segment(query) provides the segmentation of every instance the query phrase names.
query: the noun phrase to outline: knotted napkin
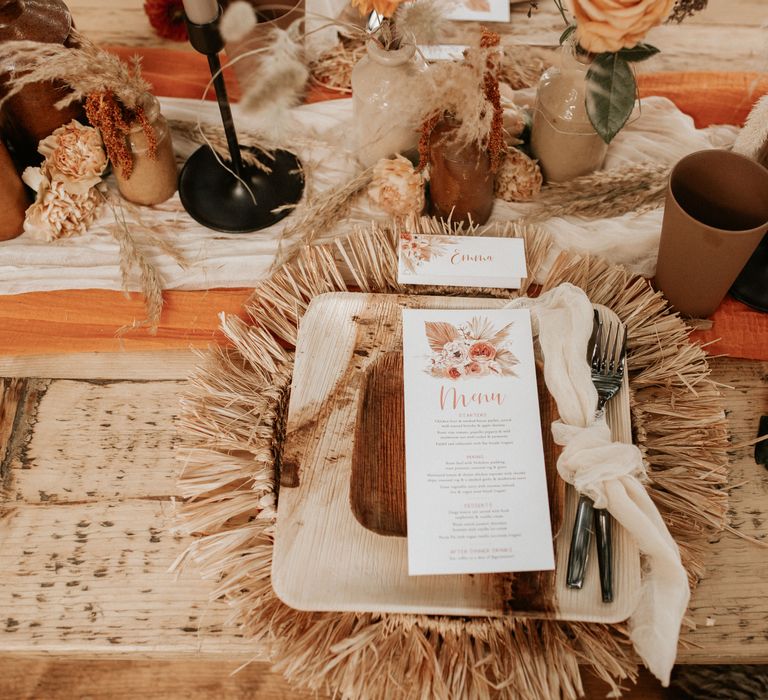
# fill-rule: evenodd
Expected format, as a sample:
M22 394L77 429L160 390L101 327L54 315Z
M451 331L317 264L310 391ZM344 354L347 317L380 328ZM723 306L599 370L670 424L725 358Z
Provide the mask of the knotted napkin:
M593 325L593 307L585 293L573 285L565 283L535 299L517 299L510 306L530 309L534 333L538 338L544 360L544 376L547 387L556 402L560 418L551 425L555 442L564 448L558 460L558 472L563 479L594 500L596 507L607 509L615 519L635 540L646 559L639 601L629 621L629 633L635 649L649 670L666 686L675 660L680 627L690 595L687 577L677 546L643 484L646 475L641 453L636 446L612 441L609 427L602 415L596 417L597 393L592 382L587 357L587 348Z

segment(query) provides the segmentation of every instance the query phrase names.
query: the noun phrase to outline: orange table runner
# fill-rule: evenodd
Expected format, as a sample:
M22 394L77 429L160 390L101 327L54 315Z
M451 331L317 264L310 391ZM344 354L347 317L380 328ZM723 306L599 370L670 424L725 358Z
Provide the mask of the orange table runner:
M136 293L129 296L106 290L72 290L0 296L0 354L25 355L73 352L166 349L200 347L223 340L217 328L219 311L243 315L242 306L251 291L243 289L200 291L169 291L165 293L165 307L157 333L141 328L118 335L117 330L145 316L142 301ZM741 124L757 98L768 92L768 77L755 73L658 73L639 76L641 96L658 95L669 97L701 127L716 123ZM137 54L143 57L144 74L159 95L194 98L200 96L210 77L205 57L197 53L161 49L125 47L111 49L124 59ZM721 340L710 348L713 353L768 360L768 315L753 311L729 297L714 314L712 330L694 334L700 341ZM313 89L307 101L327 100L334 93ZM228 75L228 89L233 100L240 94L235 82Z

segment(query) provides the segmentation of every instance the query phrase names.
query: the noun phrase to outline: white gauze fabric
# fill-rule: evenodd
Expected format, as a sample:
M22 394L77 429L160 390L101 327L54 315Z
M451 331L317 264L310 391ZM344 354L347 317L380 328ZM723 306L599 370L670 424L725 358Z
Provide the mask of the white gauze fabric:
M555 442L563 447L557 466L560 477L593 499L596 507L607 509L615 519L635 540L646 560L639 602L629 621L629 633L635 649L649 670L666 686L675 660L680 627L690 596L687 577L677 546L644 486L645 470L640 450L634 445L612 441L610 430L603 416L596 417L597 393L592 382L587 358L587 347L593 324L593 307L585 293L573 285L565 283L535 299L518 299L511 303L511 307L528 308L531 312L534 333L538 338L544 360L544 376L547 387L556 402L560 418L551 425Z

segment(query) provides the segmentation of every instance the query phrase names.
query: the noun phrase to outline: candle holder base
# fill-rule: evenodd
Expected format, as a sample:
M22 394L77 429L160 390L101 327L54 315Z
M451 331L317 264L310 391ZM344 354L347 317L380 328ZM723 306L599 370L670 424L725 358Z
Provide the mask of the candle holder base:
M290 208L273 211L278 208L297 203L303 195L304 183L300 162L292 153L280 150L274 152L274 160L264 159L272 172L266 173L256 167L243 164L241 176L253 194L230 172L221 165L210 147L202 146L186 161L179 178L179 194L183 206L194 220L210 229L230 233L245 233L267 228L284 218L291 212ZM243 149L259 155L256 149Z

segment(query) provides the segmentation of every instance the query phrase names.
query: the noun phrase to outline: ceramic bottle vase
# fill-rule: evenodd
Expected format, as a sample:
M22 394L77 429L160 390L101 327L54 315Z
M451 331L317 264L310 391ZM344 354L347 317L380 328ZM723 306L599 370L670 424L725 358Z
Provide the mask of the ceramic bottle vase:
M402 44L397 50L385 50L372 40L367 43L367 54L357 63L352 72L353 108L355 134L358 158L364 166L369 167L382 158L390 157L398 153L405 153L417 147L419 124L404 122L401 105L406 103L409 78L426 69L426 64L416 53L415 44Z
M126 200L143 205L153 205L166 201L175 193L177 186L177 170L170 130L166 120L161 113L158 100L147 92L143 104L145 115L152 129L151 137L155 143L154 158L151 153L149 138L142 125L137 122L131 129L128 139L133 158L133 168L129 177L125 177L119 166L115 166L115 175L120 193Z
M570 44L563 47L561 66L548 69L541 77L538 87L531 136L531 148L538 161L545 179L549 182L562 182L593 172L602 166L608 147L592 126L586 110L586 75L591 61L587 55L579 55Z
M487 221L493 209L495 179L490 167L490 158L488 152L480 149L477 145L460 143L454 138L458 123L447 117L437 124L430 135L429 148L429 185L431 214L456 223L471 223L480 225Z
M53 106L67 94L68 88L60 81L47 81L29 85L5 103L0 112L0 129L19 167L39 164L43 157L36 151L39 141L51 134L58 127L74 119L85 121L81 103L76 103L59 110ZM76 41L72 35L73 24L69 10L61 0L0 0L0 42L23 40L62 44L69 47L76 47ZM4 94L8 73L14 66L0 65L0 95Z

